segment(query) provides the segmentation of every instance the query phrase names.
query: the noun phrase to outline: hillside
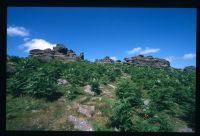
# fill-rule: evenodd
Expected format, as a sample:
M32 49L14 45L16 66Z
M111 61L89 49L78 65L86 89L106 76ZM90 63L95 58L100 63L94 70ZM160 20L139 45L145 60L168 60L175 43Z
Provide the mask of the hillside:
M195 125L194 121L195 107L196 76L192 66L187 70L173 69L167 61L157 58L140 56L135 58L125 59L125 62L109 60L109 56L104 59L100 59L95 62L90 62L85 60L82 52L78 57L73 51L65 50L60 46L54 50L46 50L46 52L39 50L32 51L30 57L22 58L12 56L8 56L7 67L8 71L7 80L6 124L6 130L50 130L79 131L122 131L145 132L190 132L195 131ZM41 56L48 56L47 59L41 59Z

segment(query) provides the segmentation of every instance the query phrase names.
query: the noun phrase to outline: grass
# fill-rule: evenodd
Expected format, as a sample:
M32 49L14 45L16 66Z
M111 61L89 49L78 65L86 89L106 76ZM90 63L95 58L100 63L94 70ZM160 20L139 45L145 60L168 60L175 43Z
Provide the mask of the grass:
M7 119L6 128L7 130L11 130L30 129L29 124L30 124L29 120L31 116L32 112L30 111L35 110L42 110L47 108L49 103L44 100L40 99L36 99L29 97L21 97L15 98L11 96L7 96L6 111L6 121Z
M116 99L115 92L114 88L113 88L108 85L101 85L101 89L103 93L98 96L92 96L83 92L83 88L80 86L81 92L76 98L72 100L68 100L65 96L60 96L57 100L50 102L43 99L37 99L29 97L21 97L15 98L9 95L7 96L6 111L6 130L44 130L71 131L75 130L72 124L68 120L68 115L72 115L83 118L89 121L92 126L94 131L115 131L112 127L108 125L110 121L112 114L112 107L114 104ZM92 101L95 107L95 112L101 111L101 115L94 115L93 117L89 118L79 113L77 109L73 107L73 101L82 104L86 104ZM177 130L181 127L188 125L183 120L176 118L172 118L176 123L175 130ZM64 93L66 89L65 86L58 86L58 90L60 93ZM133 118L132 117L134 123L141 118L135 114ZM32 110L42 110L39 112L33 114ZM148 95L145 93L143 93L143 98L148 98ZM83 97L87 98L82 101L80 101ZM109 97L108 93L112 95L112 97ZM97 97L99 99L90 99ZM114 85L116 84L111 84Z

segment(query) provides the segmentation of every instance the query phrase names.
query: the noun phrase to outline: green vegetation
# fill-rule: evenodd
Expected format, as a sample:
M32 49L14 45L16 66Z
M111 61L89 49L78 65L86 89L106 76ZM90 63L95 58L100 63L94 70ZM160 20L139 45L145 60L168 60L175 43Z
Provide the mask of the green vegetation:
M15 71L7 76L7 98L6 109L7 129L15 130L28 129L41 130L55 128L44 124L44 125L38 128L33 123L31 126L30 119L34 116L31 110L43 109L45 110L56 109L52 115L48 115L53 119L58 120L61 116L65 117L65 113L66 111L68 116L72 112L78 115L72 107L72 103L77 101L83 97L87 97L84 103L90 102L92 98L102 98L102 100L97 99L92 102L96 104L95 107L102 112L101 116L96 116L90 120L95 131L113 131L115 127L121 131L148 132L160 132L177 131L181 126L188 125L194 129L195 127L194 119L195 109L195 95L196 77L195 73L178 70L170 68L161 69L148 67L136 67L129 65L114 63L93 63L86 61L64 63L58 60L45 60L34 58L21 58L8 56L8 64L15 63ZM94 97L84 93L83 88L86 85L91 85L92 90L97 94ZM66 122L62 122L63 119L56 123L62 123L62 128L56 127L59 130L74 129ZM70 85L57 85L57 79L64 79L68 81ZM116 87L116 89L109 88L110 83ZM101 122L98 120L105 120L105 122Z

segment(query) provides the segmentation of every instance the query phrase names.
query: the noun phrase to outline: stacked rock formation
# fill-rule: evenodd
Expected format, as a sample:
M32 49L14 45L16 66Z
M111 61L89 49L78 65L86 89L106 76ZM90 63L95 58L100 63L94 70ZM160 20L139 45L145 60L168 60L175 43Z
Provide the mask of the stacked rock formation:
M98 63L103 63L101 62L106 63L113 63L115 61L108 56L104 57L106 58L100 59L96 59L95 62Z
M196 72L196 68L193 66L188 66L184 68L183 71L188 72Z
M65 46L61 44L57 44L55 48L54 46L53 49L54 50L48 49L43 50L37 49L30 50L29 54L30 53L29 57L38 57L44 59L50 59L55 58L63 60L84 60L84 53L80 53L80 54L78 57L73 50L68 50L70 49L63 47Z
M146 66L155 67L159 68L170 67L170 65L169 61L165 60L166 59L155 58L151 56L144 57L146 56L143 55L139 55L131 58L124 58L125 64L129 64L137 66Z

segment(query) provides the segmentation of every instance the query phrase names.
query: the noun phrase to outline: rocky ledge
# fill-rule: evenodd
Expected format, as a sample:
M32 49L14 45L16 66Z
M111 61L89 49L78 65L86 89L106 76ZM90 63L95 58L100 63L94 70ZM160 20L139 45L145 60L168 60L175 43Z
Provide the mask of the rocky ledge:
M188 72L196 72L196 67L192 66L188 66L184 68L183 71Z
M44 59L48 59L57 58L63 60L84 60L84 54L83 52L79 54L81 55L77 56L73 50L68 50L70 49L63 47L65 46L61 44L57 44L56 47L53 47L53 50L49 49L49 48L44 50L36 49L30 50L30 52L28 53L30 53L29 57L38 57Z
M140 55L130 58L124 58L124 62L125 64L129 64L137 66L147 66L161 68L170 67L170 65L169 61L168 61L164 59L157 58L150 56L145 57L144 55Z
M113 63L115 61L108 56L104 57L106 58L100 59L96 59L95 62L98 63Z

